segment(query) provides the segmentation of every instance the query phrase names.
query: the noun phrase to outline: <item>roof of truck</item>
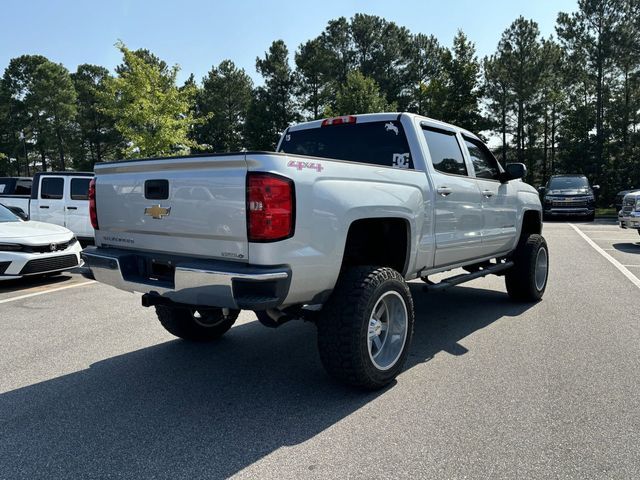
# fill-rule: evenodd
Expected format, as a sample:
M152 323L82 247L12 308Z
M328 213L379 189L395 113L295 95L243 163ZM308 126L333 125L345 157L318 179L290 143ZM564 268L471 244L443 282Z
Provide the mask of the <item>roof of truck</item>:
M377 121L400 121L401 117L404 116L422 121L433 127L439 127L444 129L458 131L474 138L478 139L477 135L463 128L435 119L429 117L408 112L383 112L379 113L374 113L338 116L333 118L345 118L356 117L355 123L363 123ZM299 130L303 130L321 127L327 118L320 119L301 123L288 127L286 132L294 132Z

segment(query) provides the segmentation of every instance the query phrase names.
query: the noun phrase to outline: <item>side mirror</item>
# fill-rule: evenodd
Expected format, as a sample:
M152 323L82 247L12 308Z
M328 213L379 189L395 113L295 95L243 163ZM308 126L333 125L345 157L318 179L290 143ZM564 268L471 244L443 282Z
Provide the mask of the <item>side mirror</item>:
M593 185L592 188L592 190L597 191L601 188L600 187L599 185Z
M527 174L526 166L522 163L510 163L505 166L505 171L503 174L503 181L507 181L522 178Z
M546 187L542 186L541 186L539 188L538 186L538 191L542 196L546 191Z

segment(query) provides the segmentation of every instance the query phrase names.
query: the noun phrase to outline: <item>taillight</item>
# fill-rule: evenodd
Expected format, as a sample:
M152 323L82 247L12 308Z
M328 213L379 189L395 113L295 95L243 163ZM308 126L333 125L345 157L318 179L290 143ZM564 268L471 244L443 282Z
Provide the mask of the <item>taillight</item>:
M91 223L94 229L97 230L99 229L97 217L96 202L96 195L95 182L96 182L95 178L92 178L89 185L88 195L89 203L89 214Z
M267 173L249 172L247 180L247 220L248 240L252 242L268 242L286 239L292 236L294 231L295 199L294 185L292 180L278 175Z

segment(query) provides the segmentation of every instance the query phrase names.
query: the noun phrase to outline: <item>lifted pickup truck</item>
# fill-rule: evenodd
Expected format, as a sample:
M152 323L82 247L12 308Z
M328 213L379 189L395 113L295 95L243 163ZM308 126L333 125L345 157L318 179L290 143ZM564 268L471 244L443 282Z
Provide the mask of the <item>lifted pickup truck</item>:
M114 162L96 165L96 176L90 191L90 211L96 235L96 247L84 249L83 256L96 280L129 291L142 293L143 306L155 306L159 320L168 331L181 338L198 341L217 339L231 327L241 309L254 310L261 323L273 327L292 319L308 319L317 323L320 358L330 374L343 382L369 389L382 388L403 369L413 334L414 308L407 280L422 278L430 288L443 288L489 274L505 275L508 294L517 301L538 301L546 290L549 254L542 233L541 206L537 190L519 180L526 172L523 164L511 164L503 168L477 136L460 128L413 114L393 113L340 117L291 126L283 133L276 152L250 152ZM462 266L467 272L434 285L427 276Z

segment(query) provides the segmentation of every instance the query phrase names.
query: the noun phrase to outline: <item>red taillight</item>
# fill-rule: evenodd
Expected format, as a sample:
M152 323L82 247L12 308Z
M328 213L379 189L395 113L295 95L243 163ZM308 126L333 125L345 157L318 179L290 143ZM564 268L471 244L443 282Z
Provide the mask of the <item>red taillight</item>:
M248 172L247 185L247 220L248 240L252 242L265 242L281 240L292 236L294 229L294 201L295 197L293 180L273 174Z
M89 214L91 223L94 229L97 230L99 229L97 217L96 201L95 178L92 178L89 185L88 195L89 203Z
M355 124L357 120L357 116L342 116L340 117L328 118L322 121L321 127L338 125L345 124Z

